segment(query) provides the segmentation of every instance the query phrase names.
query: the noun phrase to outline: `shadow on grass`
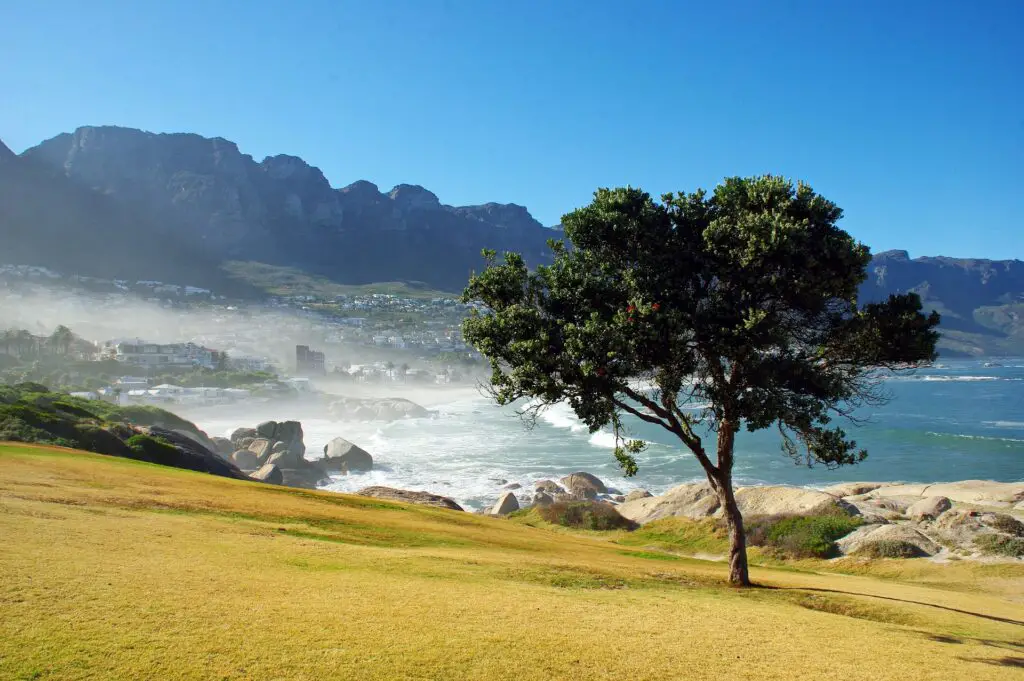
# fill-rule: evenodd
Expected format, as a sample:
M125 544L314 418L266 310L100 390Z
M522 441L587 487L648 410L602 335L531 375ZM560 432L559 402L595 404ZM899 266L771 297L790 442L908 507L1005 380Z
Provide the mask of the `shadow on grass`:
M1019 626L1024 626L1024 621L945 606L932 603L866 593L816 587L785 587L761 586L762 589L793 592L814 592L838 595L853 596L909 604L938 609L997 622Z

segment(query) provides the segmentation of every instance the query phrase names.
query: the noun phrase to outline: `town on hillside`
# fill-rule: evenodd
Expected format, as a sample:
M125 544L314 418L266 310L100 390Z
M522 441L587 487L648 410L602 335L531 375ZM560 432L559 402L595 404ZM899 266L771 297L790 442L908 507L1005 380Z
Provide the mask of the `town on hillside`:
M384 293L273 296L261 301L229 299L202 288L151 281L126 281L64 275L45 268L22 265L1 265L0 274L0 381L7 383L34 381L86 397L128 404L167 404L210 405L301 395L335 383L438 386L476 382L485 368L481 355L463 341L460 324L472 308L451 297L416 298ZM38 319L44 306L49 317Z

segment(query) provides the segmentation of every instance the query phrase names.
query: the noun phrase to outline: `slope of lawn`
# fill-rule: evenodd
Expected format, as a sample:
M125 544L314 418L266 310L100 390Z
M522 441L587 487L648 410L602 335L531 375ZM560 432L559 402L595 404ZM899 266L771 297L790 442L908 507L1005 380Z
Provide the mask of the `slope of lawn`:
M675 557L657 550L462 513L350 496L282 488L56 448L0 443L0 679L972 679L1019 679L1024 661L1024 568L1014 565L955 566L950 578L935 577L940 566L922 565L904 575L889 571L883 578L763 567L752 571L761 588L739 591L724 586L724 565Z

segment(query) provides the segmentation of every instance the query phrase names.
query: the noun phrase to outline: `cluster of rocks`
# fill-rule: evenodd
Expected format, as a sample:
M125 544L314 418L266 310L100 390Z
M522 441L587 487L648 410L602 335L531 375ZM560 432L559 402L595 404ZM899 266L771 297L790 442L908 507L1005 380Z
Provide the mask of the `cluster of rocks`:
M268 483L312 489L329 478L326 471L319 466L305 459L305 448L301 423L294 421L266 421L253 428L239 428L232 433L230 438L213 438L219 451L253 479Z
M891 557L942 556L976 557L980 555L975 542L981 535L1018 536L1024 533L1024 526L1015 516L1024 516L1024 483L1004 483L974 480L930 485L871 482L846 483L818 490L784 486L741 487L735 491L737 503L744 516L808 515L836 511L860 518L864 524L836 543L842 555L885 555L883 548L899 547L902 553ZM707 483L683 484L659 496L630 499L616 507L621 515L642 525L667 517L702 518L721 517L722 511L717 496Z
M602 501L613 504L651 496L649 492L642 490L635 490L624 496L620 491L609 487L595 475L582 471L569 474L558 481L547 479L534 483L534 492L528 501L521 502L513 490L521 489L521 485L501 480L496 482L503 485L506 490L494 504L482 512L489 515L506 515L529 505L546 506L556 502L575 501Z
M409 418L424 418L429 416L430 412L423 407L403 398L365 398L346 397L333 401L328 406L328 411L335 420L358 421L392 421Z

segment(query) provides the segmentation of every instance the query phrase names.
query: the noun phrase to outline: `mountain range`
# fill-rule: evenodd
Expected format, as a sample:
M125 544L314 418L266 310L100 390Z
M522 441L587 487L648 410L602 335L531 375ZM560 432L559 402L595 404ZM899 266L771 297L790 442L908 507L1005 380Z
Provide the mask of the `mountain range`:
M51 138L17 156L0 142L0 262L42 265L67 273L185 283L240 295L255 294L241 263L258 263L307 273L348 285L400 280L443 291L461 291L471 271L482 266L481 248L519 251L532 266L549 260L546 240L560 236L560 228L544 227L521 205L493 203L450 207L421 185L401 184L384 193L365 179L339 189L331 186L321 171L295 156L277 155L257 161L226 139L180 133L156 134L131 128L85 127ZM861 293L864 300L876 300L892 292L918 291L928 306L943 313L943 351L948 354L1024 354L1024 262L910 256L902 250L875 255Z

